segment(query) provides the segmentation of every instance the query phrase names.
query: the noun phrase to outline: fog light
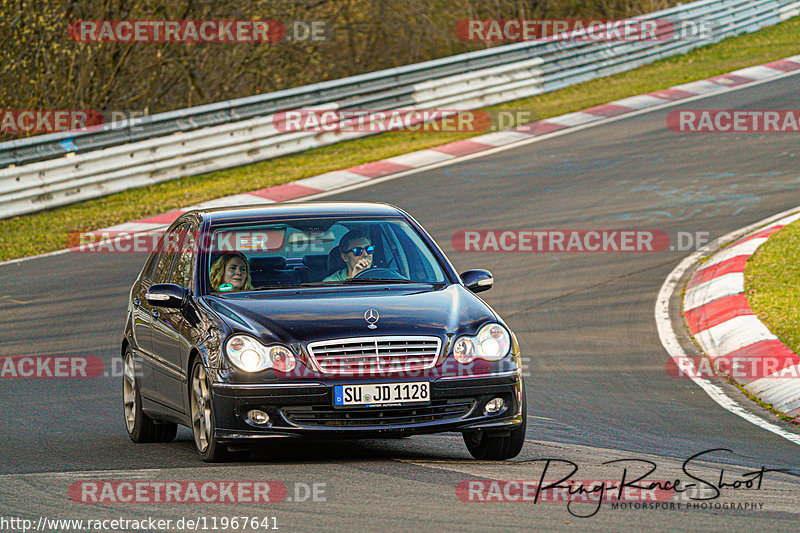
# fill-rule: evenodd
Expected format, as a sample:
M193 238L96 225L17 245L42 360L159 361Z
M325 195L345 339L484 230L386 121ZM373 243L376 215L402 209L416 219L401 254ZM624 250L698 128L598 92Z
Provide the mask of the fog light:
M269 423L270 419L268 414L262 410L255 409L248 411L247 416L250 421L257 425L263 425Z
M504 407L505 403L503 399L498 397L493 399L486 403L484 410L485 414L490 414L499 412Z

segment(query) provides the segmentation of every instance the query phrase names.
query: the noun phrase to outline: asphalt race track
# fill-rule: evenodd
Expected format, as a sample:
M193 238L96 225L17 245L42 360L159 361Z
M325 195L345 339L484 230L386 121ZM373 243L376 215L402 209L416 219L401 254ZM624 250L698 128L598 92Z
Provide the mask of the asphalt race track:
M800 145L794 133L678 134L665 127L668 108L331 196L327 200L383 201L403 207L429 231L459 269L488 268L495 274L495 287L484 297L515 330L527 358L528 436L521 456L507 463L471 461L459 435L348 442L272 441L245 462L206 466L197 458L189 431L183 428L172 444L134 445L127 437L122 416L121 377L111 375L88 379L0 379L0 432L3 456L0 486L0 516L75 518L238 516L274 516L280 529L508 530L512 527L694 529L796 530L800 511L800 447L749 423L719 406L690 380L672 377L664 370L668 355L659 342L653 312L656 296L666 276L690 250L649 253L482 253L453 251L452 234L468 229L659 229L674 238L678 232L708 232L709 240L800 204ZM140 255L71 253L0 266L0 356L98 356L113 375L128 291L145 258ZM704 455L703 479L736 479L759 467L789 469L788 473L765 473L760 490L725 489L712 503L762 503L762 508L614 509L607 503L590 518L588 504L568 509L565 502L461 502L455 493L459 481L470 479L538 480L547 458L574 461L580 468L574 479L617 479L621 470L600 463L617 458L650 459L659 467L648 479L687 479L680 466L692 455L715 448L731 449ZM291 498L296 483L324 483L324 501L287 501L269 505L76 503L67 494L73 481L90 480L277 480L287 485ZM793 76L682 105L689 109L797 109L800 76ZM743 404L797 435L800 431L751 404L730 386L725 388Z

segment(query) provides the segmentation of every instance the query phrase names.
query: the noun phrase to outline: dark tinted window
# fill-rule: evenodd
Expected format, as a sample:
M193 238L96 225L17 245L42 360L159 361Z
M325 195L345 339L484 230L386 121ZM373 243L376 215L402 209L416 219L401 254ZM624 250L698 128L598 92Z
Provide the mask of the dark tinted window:
M407 281L430 283L446 283L446 275L432 250L415 230L400 217L366 219L302 219L224 228L213 230L209 241L212 250L206 267L210 275L218 260L227 252L237 252L243 255L248 264L251 287L255 290L323 282L334 285L343 283L338 272L346 266L341 258L339 246L344 235L351 231L359 233L374 248L371 260L372 273L361 277L366 280Z
M182 236L188 227L188 223L184 223L172 230L164 234L158 245L160 252L155 264L151 278L154 283L165 283L169 282L170 276L170 268L179 251L179 245Z
M152 280L153 272L158 261L158 255L157 251L153 251L149 257L148 262L145 273L144 278L148 280Z
M183 238L179 252L175 260L170 277L170 282L183 287L189 287L191 280L194 247L195 243L195 233L190 229L183 234Z

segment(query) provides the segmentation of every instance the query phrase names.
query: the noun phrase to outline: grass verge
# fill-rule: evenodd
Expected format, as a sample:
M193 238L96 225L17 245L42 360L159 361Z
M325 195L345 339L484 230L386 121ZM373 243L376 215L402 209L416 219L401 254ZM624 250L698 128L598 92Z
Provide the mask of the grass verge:
M751 258L745 271L745 292L753 310L761 321L785 344L796 353L800 353L800 262L797 257L800 246L800 222L795 222L772 236L761 246Z
M397 131L320 148L247 166L173 180L39 213L0 220L0 261L59 249L65 246L68 232L87 231L149 216L219 197L284 183L327 172L471 137L480 134ZM611 101L764 63L800 53L800 18L795 17L778 25L698 49L688 54L667 59L634 70L530 98L491 107L487 111L510 110L529 110L540 119L580 110Z

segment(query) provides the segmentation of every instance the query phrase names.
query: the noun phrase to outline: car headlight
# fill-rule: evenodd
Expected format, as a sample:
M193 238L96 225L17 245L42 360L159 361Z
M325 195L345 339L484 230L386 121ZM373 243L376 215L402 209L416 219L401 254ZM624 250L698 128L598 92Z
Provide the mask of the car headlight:
M234 335L227 340L226 347L226 352L231 362L238 368L246 372L258 372L271 368L284 372L289 372L296 367L296 359L294 355L287 347L280 345L265 346L255 339L245 335Z
M477 358L483 359L489 361L498 361L505 357L509 353L511 346L511 337L507 330L502 326L496 323L489 323L482 327L475 336L462 336L458 338L454 344L453 351L455 359L460 363L467 364Z

